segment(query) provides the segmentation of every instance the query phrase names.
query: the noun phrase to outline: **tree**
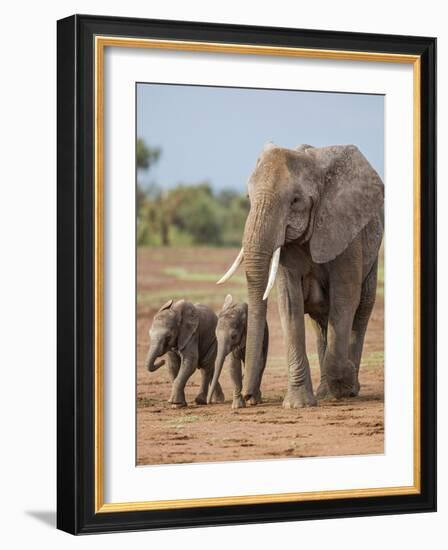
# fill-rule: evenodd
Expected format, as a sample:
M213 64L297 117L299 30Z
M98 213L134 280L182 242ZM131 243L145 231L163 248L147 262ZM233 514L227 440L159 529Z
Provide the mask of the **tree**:
M136 146L136 159L137 171L148 171L158 160L160 158L161 152L160 148L149 147L145 142L143 138L138 138ZM140 215L145 199L146 194L138 180L137 182L137 216Z
M136 155L136 162L138 170L147 170L159 160L161 152L160 148L152 148L148 146L145 142L143 138L137 138Z
M149 244L167 246L180 243L236 246L240 244L245 221L249 207L247 197L232 190L223 190L216 193L209 182L205 181L195 184L180 184L170 189L165 189L154 183L143 186L137 182L137 241L139 245ZM136 160L138 172L147 171L159 160L161 152L159 148L149 147L141 137L137 141Z
M222 233L221 212L220 207L211 193L209 185L201 185L183 189L185 195L177 207L173 217L173 221L176 226L189 234L192 238L193 243L198 244L212 244L219 245L222 241Z
M137 179L136 200L137 228L137 240L138 244L142 244L146 242L150 239L150 234L158 225L158 219L160 214L155 207L154 201L148 201L148 197L152 197L156 201L160 194L160 189L154 185L150 185L145 191L142 187L141 183ZM159 160L161 153L160 148L148 146L143 138L138 138L136 145L136 160L137 172L147 171Z
M225 244L229 246L240 246L246 220L249 210L249 199L244 195L229 191L227 197L226 205L222 205L222 239ZM231 192L232 194L230 199Z

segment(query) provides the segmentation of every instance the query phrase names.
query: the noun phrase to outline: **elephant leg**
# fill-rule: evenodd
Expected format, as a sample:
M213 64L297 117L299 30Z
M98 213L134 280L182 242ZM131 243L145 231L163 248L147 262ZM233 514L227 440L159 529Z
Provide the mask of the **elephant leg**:
M177 376L180 368L180 357L174 352L168 352L167 357L167 368L169 377L171 382L173 383Z
M359 372L365 335L370 317L375 303L377 283L377 260L363 283L361 293L360 303L355 314L351 335L349 356L356 369L356 382L354 390L354 395L358 395L360 390L359 377Z
M301 277L280 263L277 276L278 307L287 350L288 376L288 388L283 403L284 408L298 408L317 405L313 392L309 363L306 354L305 338L304 305Z
M233 393L232 408L235 409L240 408L244 408L246 405L244 398L242 396L242 364L241 360L233 353L231 354L230 371L230 377L232 382L233 388Z
M212 396L211 403L223 403L225 400L225 396L219 381L218 381ZM212 369L211 372L210 380L212 379L213 371Z
M188 380L196 369L197 367L197 357L193 353L183 356L179 370L179 371L173 383L171 395L169 402L172 404L173 408L178 408L185 407L187 404L185 398L185 386Z
M330 393L327 382L324 363L324 360L327 343L327 320L323 316L317 315L310 315L311 322L315 332L320 372L320 383L316 392L316 397L319 399L325 399L329 397Z
M356 307L351 299L358 297L355 301L359 304L360 289L358 293L354 288L350 290L343 285L339 288L335 284L336 288L330 291L330 309L327 332L327 345L324 358L324 369L329 390L334 397L339 398L351 397L355 395L357 376L355 365L349 356L349 351L350 341L354 317Z
M213 374L213 370L209 368L202 367L200 368L201 378L200 389L198 394L195 399L195 403L199 405L203 405L207 404L207 397L208 389L212 379Z

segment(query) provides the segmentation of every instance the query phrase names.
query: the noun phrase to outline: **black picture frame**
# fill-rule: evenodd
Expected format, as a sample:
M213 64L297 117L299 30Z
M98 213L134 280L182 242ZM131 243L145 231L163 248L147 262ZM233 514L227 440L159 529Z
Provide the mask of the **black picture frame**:
M58 281L57 300L58 331L57 344L57 435L58 439L57 472L57 527L72 534L299 520L436 511L436 124L436 38L248 26L81 15L75 15L57 22L57 91L58 95L57 118L57 180ZM95 147L94 109L94 39L96 35L238 44L415 55L421 58L421 122L420 126L421 208L420 212L421 258L420 287L421 391L420 441L421 445L420 493L416 494L236 505L95 513L94 427L95 405L94 377L95 253L94 231L95 213L94 181Z

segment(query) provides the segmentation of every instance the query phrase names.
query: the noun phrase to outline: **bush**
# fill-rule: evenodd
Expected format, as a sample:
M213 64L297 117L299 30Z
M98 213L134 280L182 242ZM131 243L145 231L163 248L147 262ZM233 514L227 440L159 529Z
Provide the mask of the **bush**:
M204 182L196 185L188 185L182 184L173 189L165 191L153 187L145 194L144 201L139 194L138 206L137 244L159 245L163 246L193 244L207 245L238 246L241 242L244 225L248 210L248 200L243 196L230 190L222 191L216 196L209 183Z

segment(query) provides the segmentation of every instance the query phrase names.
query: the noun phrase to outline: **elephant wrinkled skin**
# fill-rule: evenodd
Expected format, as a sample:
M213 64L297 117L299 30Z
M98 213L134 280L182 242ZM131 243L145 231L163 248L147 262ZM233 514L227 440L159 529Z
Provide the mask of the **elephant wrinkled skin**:
M247 303L234 303L231 295L227 295L221 311L218 316L218 321L216 330L217 344L217 357L213 379L209 389L208 402L212 401L213 397L222 369L226 357L230 355L230 375L233 387L233 395L232 408L240 408L245 407L245 402L241 394L242 388L243 372L242 367L245 360L245 352L247 321ZM266 362L268 350L268 342L269 336L267 323L265 323L265 330L264 334L262 355L263 367L261 373L262 376ZM253 402L261 403L261 391L259 387L258 394L253 398Z
M156 359L166 354L168 371L172 384L172 389L169 401L174 408L179 408L187 405L184 392L186 383L196 369L200 369L202 377L199 394L195 398L196 404L206 404L209 385L213 376L217 347L215 332L217 321L215 313L207 306L200 304L193 304L184 300L180 300L174 303L170 300L160 308L154 318L149 332L150 344L145 363L147 370L153 372L165 364L165 360L156 362ZM218 382L212 396L212 400L218 402L224 401L224 395Z
M360 389L358 377L364 338L376 294L378 254L383 234L381 215L384 193L382 180L356 146L334 146L319 148L304 145L292 150L269 144L260 156L248 184L250 210L246 222L239 262L243 263L246 274L249 307L246 343L246 372L243 390L243 397L249 401L258 395L263 367L262 346L269 290L276 281L279 312L287 350L288 386L283 404L287 409L316 405L305 346L304 313L310 314L316 333L321 376L317 398L356 396Z

